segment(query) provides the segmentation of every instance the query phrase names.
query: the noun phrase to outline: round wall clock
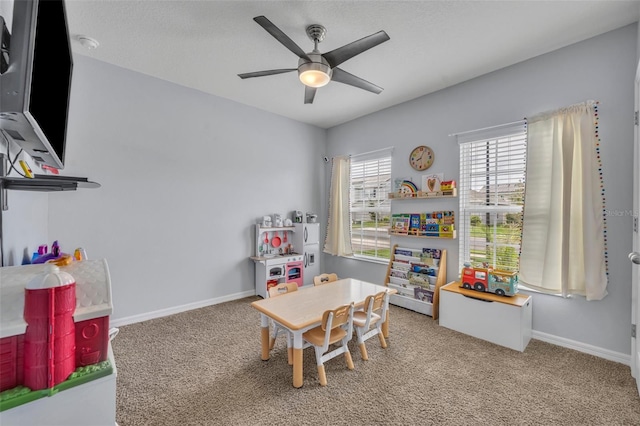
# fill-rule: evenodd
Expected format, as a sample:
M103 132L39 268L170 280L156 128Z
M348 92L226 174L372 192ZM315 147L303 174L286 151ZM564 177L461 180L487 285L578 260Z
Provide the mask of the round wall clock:
M417 146L411 153L409 159L410 164L415 170L422 171L428 169L433 163L435 157L433 151L430 147L426 146Z

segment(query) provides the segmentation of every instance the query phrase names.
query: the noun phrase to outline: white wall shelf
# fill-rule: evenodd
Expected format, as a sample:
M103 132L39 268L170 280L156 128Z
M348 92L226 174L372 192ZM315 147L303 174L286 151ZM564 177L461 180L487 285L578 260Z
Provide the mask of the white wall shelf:
M443 198L452 198L457 197L457 188L453 188L453 189L449 191L427 192L419 191L413 194L406 194L394 192L388 194L388 198L393 201L398 200L434 199Z
M400 233L389 231L389 235L395 236L406 237L414 238L431 239L456 239L457 235L456 236L456 232L454 229L452 236L430 236L416 235L410 234Z

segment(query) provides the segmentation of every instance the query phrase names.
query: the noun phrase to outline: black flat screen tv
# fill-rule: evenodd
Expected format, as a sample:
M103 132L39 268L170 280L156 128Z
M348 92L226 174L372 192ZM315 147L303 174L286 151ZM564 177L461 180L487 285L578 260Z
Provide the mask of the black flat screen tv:
M64 168L68 116L73 66L73 61L64 0L16 0L10 3L5 0L0 0L3 5L0 11L7 30L0 32L3 49L4 65L0 67L0 92L0 129L31 156L36 163L60 169Z

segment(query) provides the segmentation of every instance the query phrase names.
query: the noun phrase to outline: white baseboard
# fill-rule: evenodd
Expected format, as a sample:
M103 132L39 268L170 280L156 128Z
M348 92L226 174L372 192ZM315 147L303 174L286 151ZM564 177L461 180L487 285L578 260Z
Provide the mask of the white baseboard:
M631 359L630 355L612 351L602 348L587 344L556 336L533 330L532 333L532 338L556 345L592 355L629 366L631 363Z
M256 295L255 294L255 290L252 290L224 296L183 305L168 308L142 314L110 320L110 327L116 327L123 326L179 313L208 306L214 305Z

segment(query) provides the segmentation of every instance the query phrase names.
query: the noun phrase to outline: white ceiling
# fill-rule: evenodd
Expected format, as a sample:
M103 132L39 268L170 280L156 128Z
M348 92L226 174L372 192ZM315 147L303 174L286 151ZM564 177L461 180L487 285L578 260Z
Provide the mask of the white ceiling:
M85 35L99 40L99 48L87 50L76 40L72 41L74 52L116 65L324 128L328 128L353 119L412 99L637 21L640 13L640 1L274 1L238 1L66 0L71 37ZM312 105L303 104L304 86L300 83L295 72L242 80L236 74L271 69L297 67L297 58L252 19L263 14L308 53L314 46L304 31L308 25L318 23L327 27L327 35L318 50L326 52L381 30L388 32L390 40L343 63L340 68L384 88L379 95L336 82L319 89Z

